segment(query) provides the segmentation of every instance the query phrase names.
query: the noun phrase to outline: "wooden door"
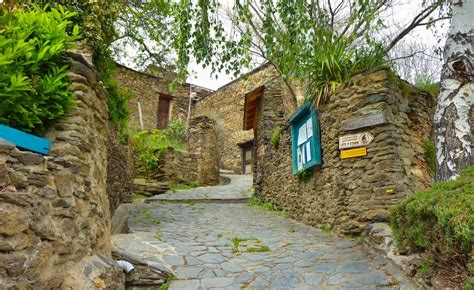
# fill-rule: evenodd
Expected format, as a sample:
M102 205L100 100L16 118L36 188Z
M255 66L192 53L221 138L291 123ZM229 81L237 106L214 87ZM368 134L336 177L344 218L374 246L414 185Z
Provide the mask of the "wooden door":
M169 124L170 104L170 98L168 98L160 96L157 111L157 128L160 129L167 129Z
M243 146L242 147L242 173L245 174L251 174L253 171L253 166L255 161L254 156L254 152L253 141L249 142Z

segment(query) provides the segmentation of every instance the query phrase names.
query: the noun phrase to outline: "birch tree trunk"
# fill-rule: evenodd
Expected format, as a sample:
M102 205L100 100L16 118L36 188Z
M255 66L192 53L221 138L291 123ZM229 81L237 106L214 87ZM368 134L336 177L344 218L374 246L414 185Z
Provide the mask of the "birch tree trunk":
M436 177L438 181L457 178L461 170L474 163L473 148L472 116L473 112L474 94L473 70L474 66L474 0L453 0L451 25L444 53L445 62L441 77L441 85L434 121L436 149Z

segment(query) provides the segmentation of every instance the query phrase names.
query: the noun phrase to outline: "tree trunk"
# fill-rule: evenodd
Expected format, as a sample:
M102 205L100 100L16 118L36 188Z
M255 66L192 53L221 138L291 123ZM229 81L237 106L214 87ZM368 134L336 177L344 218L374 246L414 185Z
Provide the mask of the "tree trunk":
M453 12L450 30L446 44L444 54L445 63L442 72L440 93L438 97L434 123L436 146L436 177L438 181L458 178L461 170L474 163L473 149L472 114L473 114L474 92L473 72L474 66L474 0L454 0L452 7Z

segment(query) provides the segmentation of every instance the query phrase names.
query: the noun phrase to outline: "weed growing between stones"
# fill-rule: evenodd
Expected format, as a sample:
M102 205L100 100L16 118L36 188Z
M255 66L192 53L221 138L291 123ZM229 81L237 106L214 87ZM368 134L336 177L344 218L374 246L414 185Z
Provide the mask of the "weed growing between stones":
M217 237L217 239L221 239L223 235L222 234L218 234Z
M243 252L252 253L265 252L269 252L270 248L262 243L259 239L253 238L243 238L235 237L232 239L233 247L233 253L236 254Z
M332 232L332 228L328 226L324 226L319 229L324 233L329 234L333 233Z
M168 276L163 284L160 285L159 290L168 290L172 281L176 279L176 277L174 276Z
M248 247L246 251L249 253L262 252L266 252L270 251L270 250L268 246L263 245L257 248L252 247Z
M257 196L253 196L253 197L249 199L248 204L251 207L257 207L266 210L272 211L283 217L288 218L289 218L289 214L279 209L271 202L265 202L264 200Z
M281 129L278 125L277 127L275 127L272 134L271 141L272 144L275 149L278 149L280 141L281 133Z
M140 212L144 215L145 219L149 221L153 224L155 225L159 225L160 224L160 220L159 219L155 219L152 215L150 211L146 208L140 208Z
M357 237L355 240L355 241L357 245L363 245L365 241L365 238L363 237Z
M175 192L179 190L183 190L195 188L199 186L200 185L196 182L193 181L182 184L172 183L170 185L170 190L173 192Z

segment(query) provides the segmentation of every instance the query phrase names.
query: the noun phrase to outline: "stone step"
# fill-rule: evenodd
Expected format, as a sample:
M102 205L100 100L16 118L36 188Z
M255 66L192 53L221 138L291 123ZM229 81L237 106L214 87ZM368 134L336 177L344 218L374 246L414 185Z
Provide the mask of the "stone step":
M133 181L133 188L134 192L137 192L147 196L152 196L165 193L166 192L170 189L170 185L169 182L160 182L152 180L148 180L140 178L135 178Z

